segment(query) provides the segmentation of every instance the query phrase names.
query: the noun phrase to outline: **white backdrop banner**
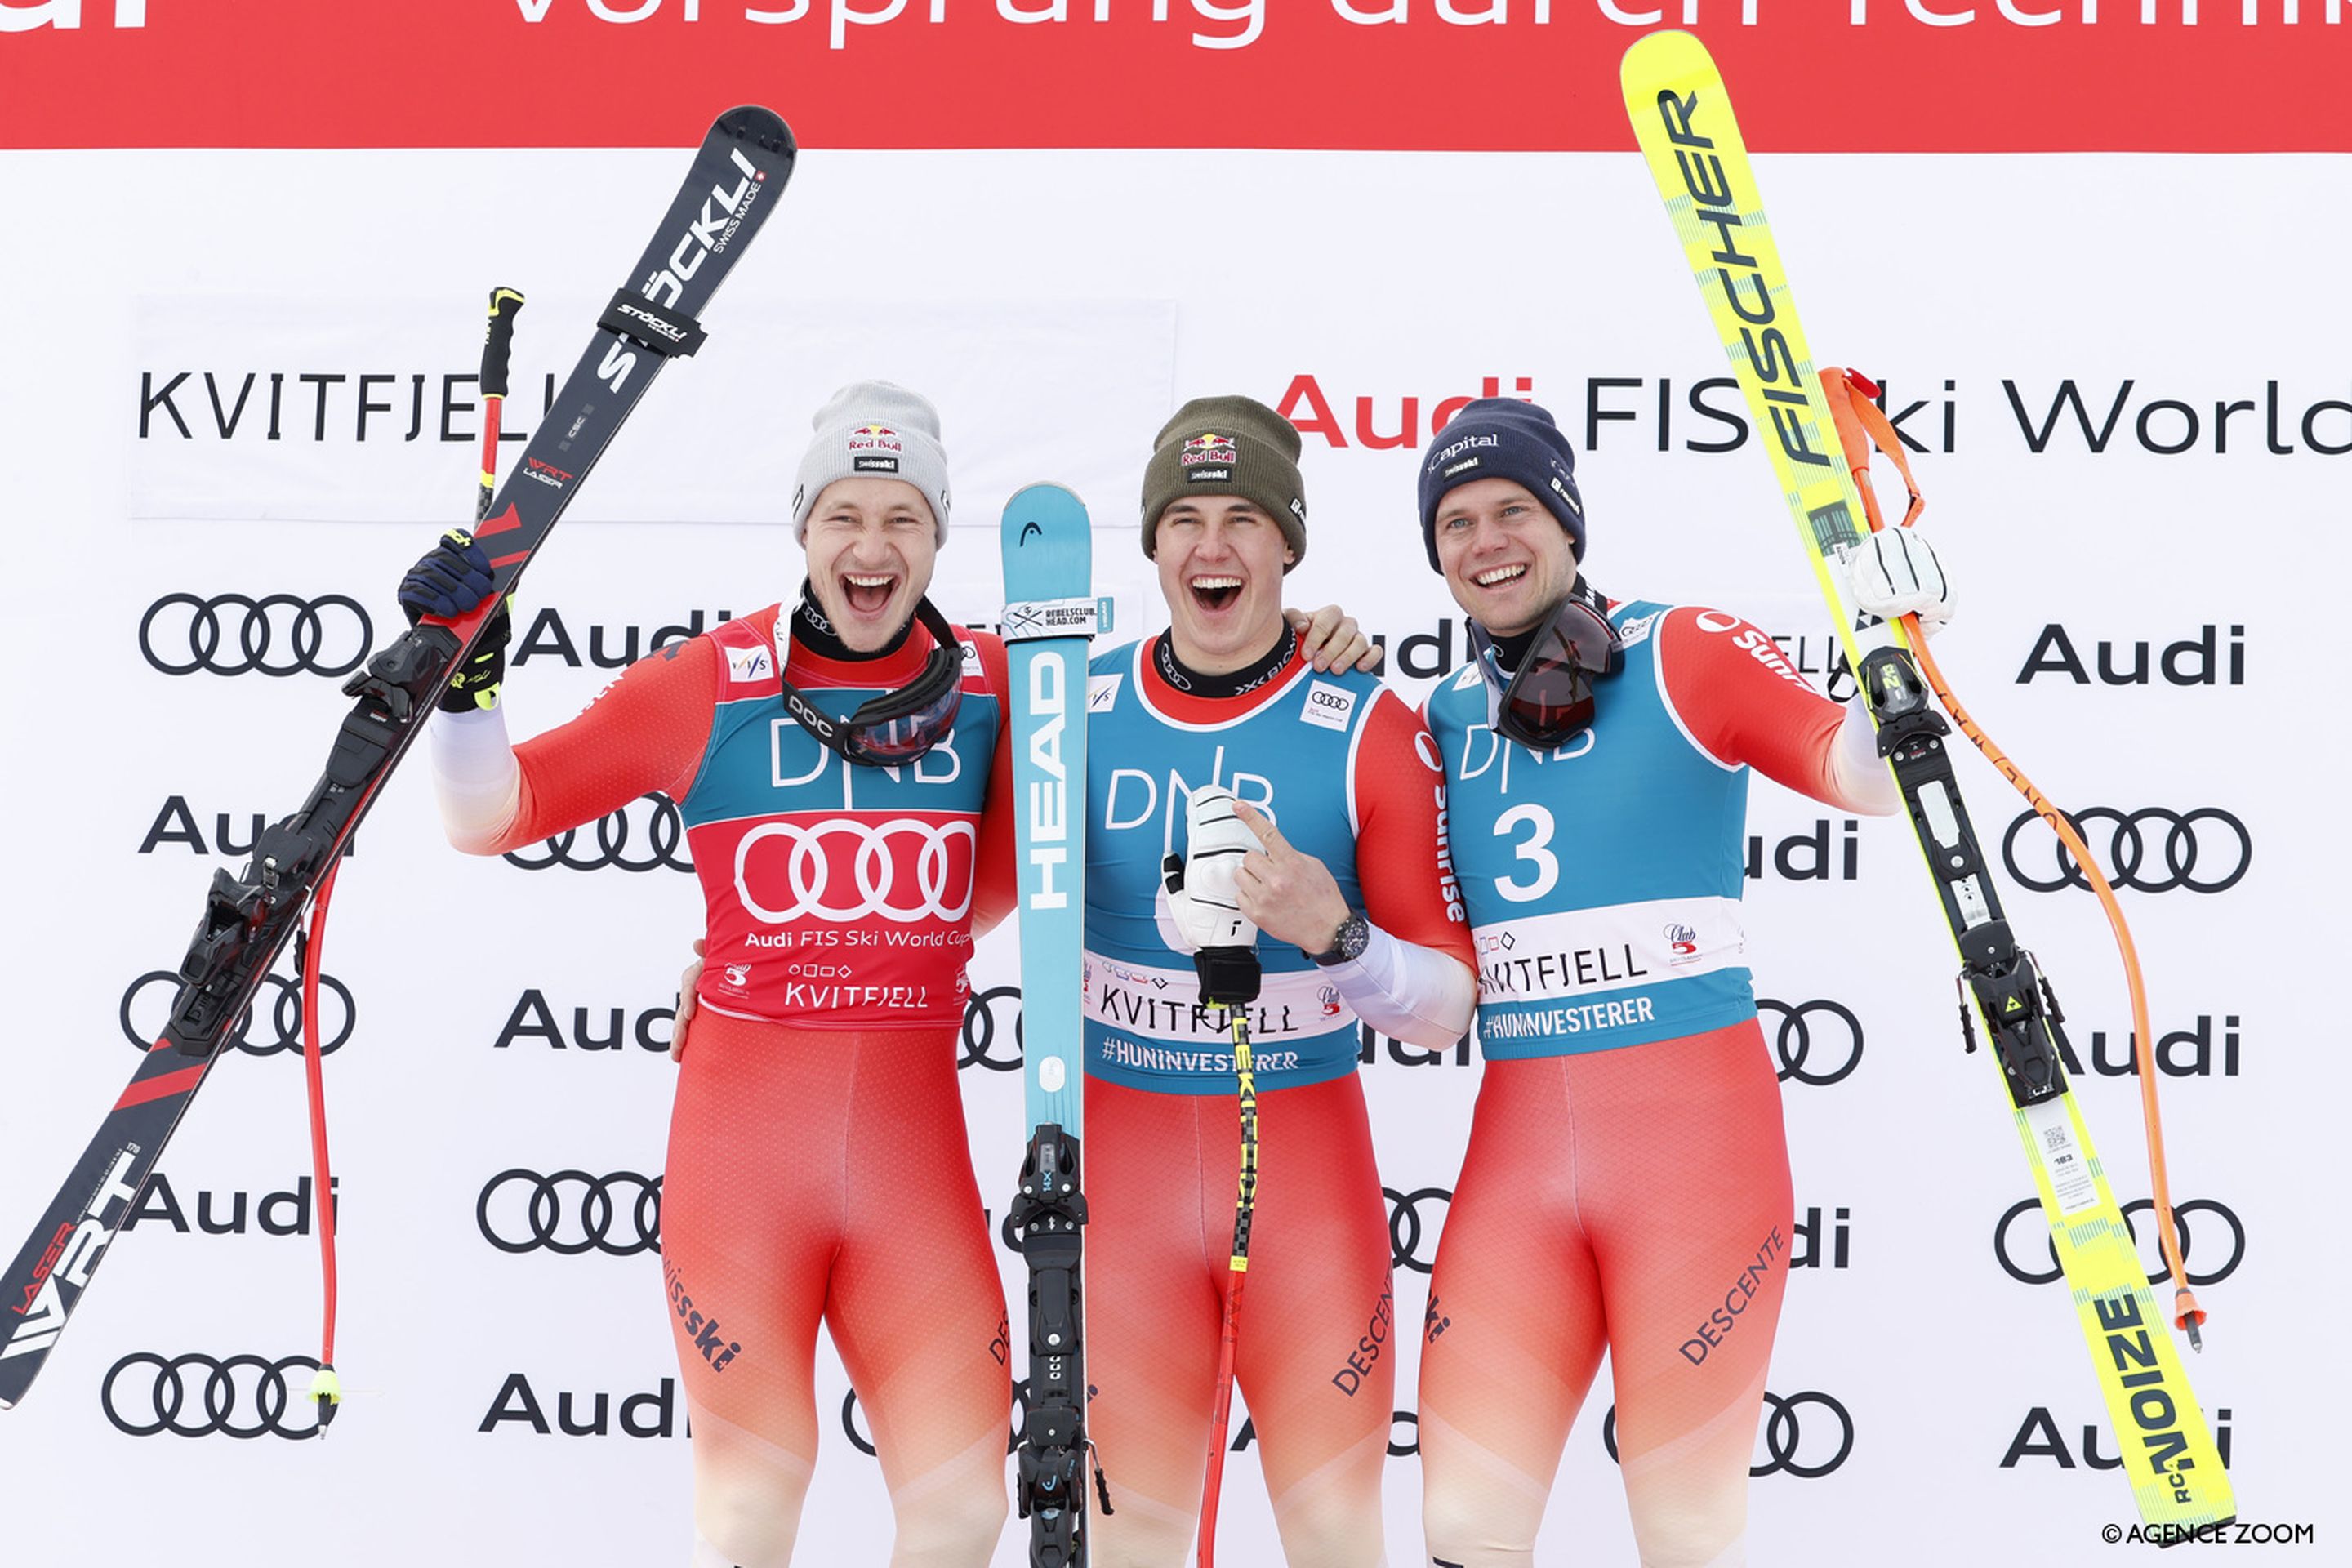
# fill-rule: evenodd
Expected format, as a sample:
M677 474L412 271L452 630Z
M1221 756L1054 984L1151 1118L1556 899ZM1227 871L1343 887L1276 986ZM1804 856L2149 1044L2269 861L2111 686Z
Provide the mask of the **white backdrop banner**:
M151 1039L214 868L298 803L325 757L345 673L398 627L402 572L471 501L481 300L495 283L529 294L509 428L525 433L641 245L682 165L680 143L735 95L840 126L652 392L522 586L511 724L535 733L654 647L789 594L800 557L782 524L809 414L835 384L881 375L940 405L956 489L936 596L952 617L993 622L995 517L1021 484L1069 482L1088 502L1123 636L1160 625L1135 498L1152 432L1184 398L1245 392L1301 427L1312 542L1293 595L1361 618L1414 700L1467 657L1412 517L1414 452L1462 398L1529 396L1558 413L1580 453L1592 580L1604 592L1714 605L1755 617L1833 696L1844 670L1751 432L1630 139L1610 140L1614 61L1674 5L1494 8L1485 34L1580 39L1507 113L1478 100L1462 6L1393 7L1398 26L1270 17L1244 48L1279 63L1338 37L1367 84L1406 80L1390 37L1440 51L1404 96L1309 135L1268 110L1185 141L1144 66L1227 9L1138 6L1103 24L1097 65L1070 89L1102 116L1098 137L1034 105L1004 109L1028 150L945 127L1052 84L983 89L924 55L922 5L763 28L712 4L355 6L341 103L306 76L276 110L215 82L100 133L59 80L108 61L202 63L253 19L220 18L199 43L183 6L0 4L0 277L19 304L0 405L12 658L0 662L0 819L13 825L6 974L16 1039L0 1068L0 1237L13 1249ZM2191 1279L2215 1317L2191 1368L2244 1516L2333 1561L2351 1530L2329 1446L2342 1359L2326 1349L2351 1271L2315 1226L2352 1086L2328 976L2347 873L2325 595L2345 580L2352 321L2328 284L2349 167L2333 87L2302 98L2307 136L2228 74L2105 141L1992 86L2036 37L2220 62L2292 59L2291 82L2340 52L2337 6L1853 6L1851 26L1809 33L1778 6L1700 6L1741 55L1855 35L1847 64L1948 58L1978 103L1947 140L1830 120L1835 82L1761 85L1760 175L1813 343L1886 386L1960 612L1937 650L1974 712L2082 819L2124 893L2148 967L2174 1178ZM385 791L340 883L325 1019L350 1394L325 1441L267 1370L315 1352L318 1194L306 1177L298 1004L281 984L196 1103L32 1397L0 1418L0 1560L31 1563L684 1563L689 1476L657 1259L666 1048L698 899L675 816L658 801L504 860L448 849L420 766ZM2083 1564L2131 1505L1995 1072L1959 1030L1951 952L1907 835L1757 783L1748 837L1748 952L1781 1078L1796 1178L1795 1271L1759 1428L1749 1557L1758 1563ZM1997 878L2065 1008L2086 1116L2156 1269L2127 1006L2104 921L1989 766L1961 760ZM720 40L791 34L656 132L576 107L530 134L512 109L425 134L426 58L493 22L593 60L611 37L638 51L626 82ZM1418 1325L1478 1081L1467 1047L1434 1053L1366 1034L1361 1060L1389 1194L1399 1322ZM982 942L961 1037L974 1167L1001 1219L1024 1131L1009 932ZM882 1563L888 1500L849 1385L820 1353L825 1441L801 1533L807 1563ZM1538 1553L1543 1562L1632 1562L1604 1379L1570 1438ZM1413 1384L1419 1335L1403 1334L1387 1491L1390 1561L1420 1561ZM1223 1554L1274 1564L1253 1434L1236 1419ZM950 0L936 36L1037 34L1041 60L1090 58L1084 6L1028 31ZM929 72L911 131L887 132L879 65Z

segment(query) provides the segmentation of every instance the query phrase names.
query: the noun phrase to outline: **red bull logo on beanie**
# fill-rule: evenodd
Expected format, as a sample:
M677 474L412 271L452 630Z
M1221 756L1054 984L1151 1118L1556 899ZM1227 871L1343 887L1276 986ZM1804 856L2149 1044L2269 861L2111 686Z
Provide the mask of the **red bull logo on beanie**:
M1210 432L1185 442L1179 455L1180 465L1188 468L1202 464L1232 464L1239 460L1234 437Z
M845 445L850 452L880 450L893 452L904 451L902 440L895 430L886 426L870 425L851 430Z

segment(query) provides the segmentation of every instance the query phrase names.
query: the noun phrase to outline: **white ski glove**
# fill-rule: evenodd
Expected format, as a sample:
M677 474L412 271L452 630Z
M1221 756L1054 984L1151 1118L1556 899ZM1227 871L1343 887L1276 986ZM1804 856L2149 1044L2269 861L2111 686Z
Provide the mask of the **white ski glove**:
M1952 595L1939 562L1928 542L1916 528L1890 527L1867 534L1846 560L1849 593L1856 608L1890 621L1905 614L1916 614L1924 634L1931 637L1952 614Z
M1236 816L1233 793L1220 785L1204 785L1192 792L1187 806L1187 853L1167 856L1162 863L1169 904L1171 944L1189 953L1213 948L1255 948L1258 929L1237 907L1236 878L1243 856L1260 847L1256 837Z

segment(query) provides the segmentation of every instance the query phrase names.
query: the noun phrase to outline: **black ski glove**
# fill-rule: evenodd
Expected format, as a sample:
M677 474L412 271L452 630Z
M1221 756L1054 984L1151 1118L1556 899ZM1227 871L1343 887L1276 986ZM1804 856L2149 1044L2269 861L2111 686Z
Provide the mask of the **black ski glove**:
M493 574L487 552L464 530L450 530L414 565L400 585L397 598L412 627L426 614L452 619L469 614L493 592ZM496 707L504 671L504 651L511 637L511 595L497 606L470 658L456 671L438 706L446 711L467 712Z

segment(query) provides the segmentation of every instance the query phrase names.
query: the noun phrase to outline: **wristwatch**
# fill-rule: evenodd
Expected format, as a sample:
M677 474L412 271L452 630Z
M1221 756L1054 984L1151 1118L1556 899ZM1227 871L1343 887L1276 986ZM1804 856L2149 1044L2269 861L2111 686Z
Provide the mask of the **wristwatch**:
M1324 952L1308 953L1309 957L1319 966L1332 966L1360 958L1368 946L1370 931L1369 921L1363 914L1351 909L1336 928L1330 946Z

